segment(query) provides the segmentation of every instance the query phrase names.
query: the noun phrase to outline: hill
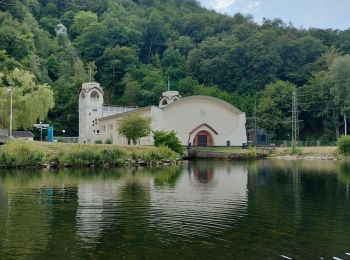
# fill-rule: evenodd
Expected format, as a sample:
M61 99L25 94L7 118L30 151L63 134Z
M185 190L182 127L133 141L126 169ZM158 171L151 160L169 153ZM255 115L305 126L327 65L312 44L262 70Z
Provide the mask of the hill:
M282 123L290 117L291 91L296 87L303 93L326 93L330 89L328 72L334 61L350 52L350 31L296 28L279 20L265 20L260 26L248 15L237 14L233 16L223 15L203 8L193 0L31 0L10 0L0 2L0 71L5 74L17 67L32 72L40 84L48 83L54 91L55 107L49 113L48 118L57 130L65 129L68 135L77 135L77 93L82 83L92 77L103 85L107 98L106 103L146 106L157 102L169 79L172 88L180 91L182 95L203 94L222 98L251 115L258 114L261 126L273 129L278 138L287 138L289 127ZM314 112L310 106L299 116L309 119L300 126L306 130L303 138L323 138L333 140L340 126L342 111L327 110ZM336 102L335 96L330 100L323 95L312 100L305 99L300 102L324 106L325 102ZM56 34L55 29L60 22L68 29L68 35ZM328 79L324 89L320 90L320 85L325 84ZM337 108L344 107L337 103Z

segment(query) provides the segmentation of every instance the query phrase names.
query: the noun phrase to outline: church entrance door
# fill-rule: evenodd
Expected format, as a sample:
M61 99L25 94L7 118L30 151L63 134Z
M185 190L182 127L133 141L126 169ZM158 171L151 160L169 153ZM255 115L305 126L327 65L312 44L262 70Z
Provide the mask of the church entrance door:
M207 136L205 135L198 135L198 146L201 146L206 147L207 145Z
M201 131L197 133L193 141L193 146L198 146L202 147L213 146L213 139L210 133L206 131Z

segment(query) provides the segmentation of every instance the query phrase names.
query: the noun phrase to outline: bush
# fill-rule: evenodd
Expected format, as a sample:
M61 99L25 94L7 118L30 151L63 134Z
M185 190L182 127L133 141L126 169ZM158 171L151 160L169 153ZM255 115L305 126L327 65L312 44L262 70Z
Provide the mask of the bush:
M93 143L98 144L102 144L104 143L100 140L97 140Z
M249 157L253 158L257 157L257 154L256 147L252 145L248 145L248 146L247 148Z
M51 159L51 162L56 163L60 165L67 164L82 166L91 164L96 165L101 165L107 163L117 165L121 164L123 159L126 157L125 153L121 150L117 148L113 149L109 149L97 150L92 147L87 148L83 149L77 149L69 150L64 152L60 151Z
M154 142L155 146L159 147L160 146L164 146L168 147L173 151L181 155L183 154L183 147L175 132L173 131L167 132L162 130L160 131L153 131L154 137Z
M176 153L169 148L165 146L160 146L159 148L142 151L134 151L129 154L130 158L134 160L139 160L143 161L147 163L155 163L160 162L164 160L173 160L177 158L178 156Z
M337 143L339 153L343 155L349 156L350 154L350 136L342 136L337 140L336 145Z
M105 142L105 144L112 144L112 142L113 144L112 139L108 138Z
M16 142L11 140L4 146L2 151L0 155L0 165L5 165L8 167L32 166L35 166L42 163L44 158L44 154L42 150L31 146L29 143L21 142Z

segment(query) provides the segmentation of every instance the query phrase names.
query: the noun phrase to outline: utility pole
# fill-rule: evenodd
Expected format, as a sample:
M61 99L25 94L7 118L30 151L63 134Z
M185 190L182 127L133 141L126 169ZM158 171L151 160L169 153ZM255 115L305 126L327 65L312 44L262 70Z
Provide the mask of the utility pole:
M257 99L255 98L254 117L254 124L255 140L255 145L258 146L258 140L257 125Z
M9 137L12 138L13 136L12 131L13 133L13 87L11 87L10 94L10 130Z
M347 120L345 112L344 115L344 133L345 131L344 135L347 136Z
M296 90L294 90L292 96L292 145L293 147L297 146L299 138L299 126L298 113L299 113L298 109L298 105L297 94Z
M168 91L170 91L170 80L168 75L168 78L167 85Z

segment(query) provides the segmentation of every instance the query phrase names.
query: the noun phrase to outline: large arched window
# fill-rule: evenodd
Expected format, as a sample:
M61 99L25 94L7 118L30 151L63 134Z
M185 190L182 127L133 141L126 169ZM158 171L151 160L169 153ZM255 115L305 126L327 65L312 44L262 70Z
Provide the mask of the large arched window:
M99 93L97 91L93 91L90 95L91 100L99 100Z

